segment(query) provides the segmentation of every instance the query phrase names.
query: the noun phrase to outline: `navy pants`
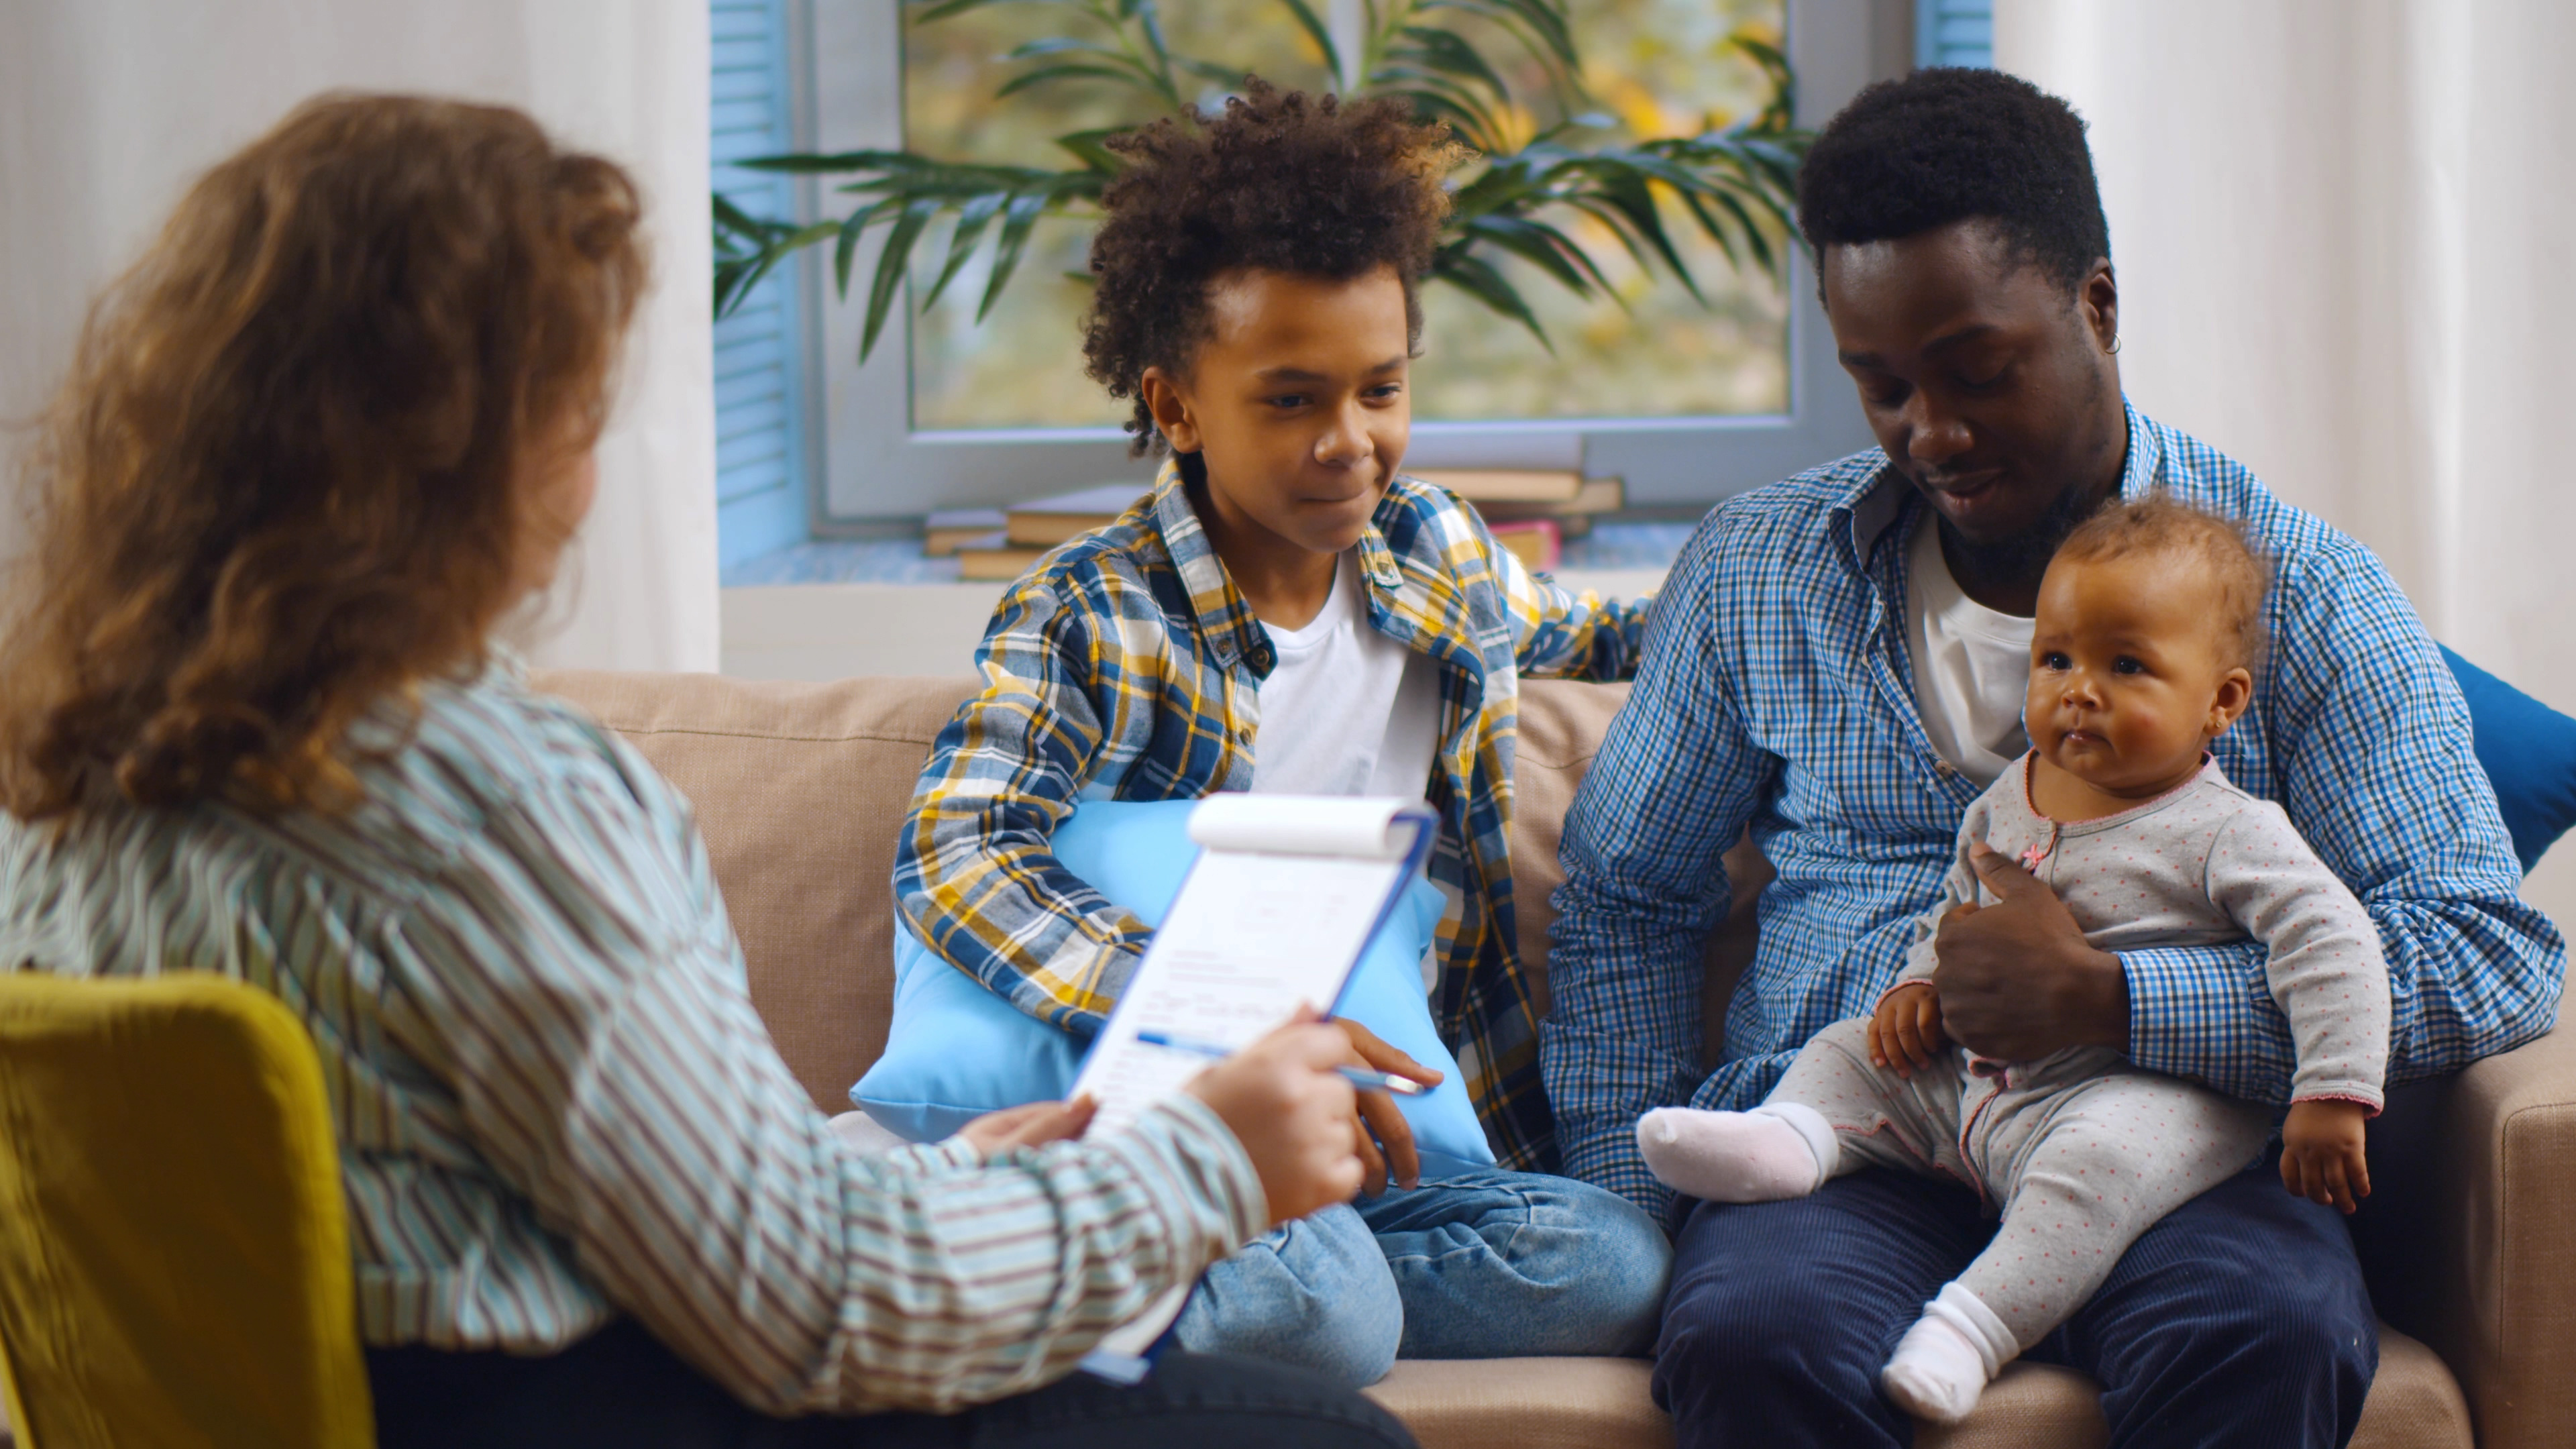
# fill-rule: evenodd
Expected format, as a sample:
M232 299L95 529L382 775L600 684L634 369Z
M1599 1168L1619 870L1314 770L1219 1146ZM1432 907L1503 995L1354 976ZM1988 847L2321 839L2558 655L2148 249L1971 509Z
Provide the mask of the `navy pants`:
M1755 1205L1695 1204L1679 1238L1653 1382L1656 1401L1674 1414L1681 1446L1900 1446L1912 1443L1912 1421L1878 1392L1878 1372L1926 1301L1971 1260L1995 1230L1966 1188L1875 1167L1835 1179L1807 1198ZM2089 1372L2101 1385L2113 1449L2164 1445L2343 1446L2352 1434L2378 1361L2376 1319L2341 1215L2288 1194L2268 1160L2173 1211L2133 1245L2089 1305L2025 1356Z
M1203 1444L1232 1449L1413 1449L1414 1439L1386 1410L1305 1370L1247 1359L1183 1353L1166 1353L1143 1383L1120 1388L1080 1374L1022 1396L948 1415L911 1413L777 1420L753 1412L629 1320L621 1320L551 1357L521 1357L495 1352L450 1353L414 1347L367 1351L380 1449L1146 1449Z

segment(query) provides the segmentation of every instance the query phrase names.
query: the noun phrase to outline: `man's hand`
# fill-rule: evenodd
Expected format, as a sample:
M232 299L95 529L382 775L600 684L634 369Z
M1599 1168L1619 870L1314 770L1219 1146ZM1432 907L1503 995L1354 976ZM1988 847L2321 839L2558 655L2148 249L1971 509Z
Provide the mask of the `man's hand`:
M1869 1023L1867 1041L1873 1063L1909 1079L1914 1071L1932 1067L1936 1054L1948 1045L1942 1026L1940 995L1927 980L1903 984L1882 996Z
M2310 1100L2293 1103L2283 1127L2284 1148L2280 1161L2281 1177L2289 1191L2322 1205L2333 1205L2348 1215L2356 1210L2357 1200L2370 1194L2365 1155L2367 1109L2359 1103L2339 1100Z
M1095 1115L1096 1103L1086 1095L1069 1102L1041 1102L1005 1109L975 1118L956 1134L976 1148L987 1161L1022 1147L1035 1147L1080 1136Z
M1936 937L1936 980L1947 1035L1981 1056L2004 1061L2031 1061L2068 1047L2095 1045L2127 1050L2129 1009L2125 973L2117 957L2090 947L2073 918L2050 887L1980 842L1971 848L1971 867L1999 901L1994 906L1960 905L1943 918Z
M1383 1191L1391 1169L1398 1186L1409 1190L1419 1184L1419 1154L1407 1121L1388 1093L1376 1090L1357 1095L1354 1124L1363 1171L1363 1192L1372 1198ZM1423 1066L1355 1021L1343 1018L1333 1021L1346 1035L1352 1052L1348 1063L1417 1082L1426 1087L1437 1086L1445 1074Z

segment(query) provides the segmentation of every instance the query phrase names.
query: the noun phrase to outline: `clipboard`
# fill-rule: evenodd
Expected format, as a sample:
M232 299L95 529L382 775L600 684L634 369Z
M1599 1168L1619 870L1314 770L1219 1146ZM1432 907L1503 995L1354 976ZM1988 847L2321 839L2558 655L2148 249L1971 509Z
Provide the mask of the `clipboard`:
M1240 1049L1280 1025L1302 1001L1330 1014L1339 1006L1365 948L1401 904L1406 887L1427 859L1438 829L1438 817L1418 799L1228 795L1203 800L1190 817L1189 834L1201 848L1112 1014L1087 1055L1070 1095L1091 1094L1099 1104L1090 1132L1115 1132L1210 1065L1205 1056L1138 1040L1142 1031ZM1129 1383L1142 1379L1194 1285L1180 1285L1105 1340L1081 1365L1101 1377Z

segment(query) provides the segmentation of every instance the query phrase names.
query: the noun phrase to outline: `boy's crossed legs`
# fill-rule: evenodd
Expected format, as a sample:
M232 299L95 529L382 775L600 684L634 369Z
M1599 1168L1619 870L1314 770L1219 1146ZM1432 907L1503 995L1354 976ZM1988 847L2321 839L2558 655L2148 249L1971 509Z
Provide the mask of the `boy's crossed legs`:
M1406 1189L1332 1208L1275 1229L1207 1270L1175 1326L1179 1344L1193 1351L1247 1355L1311 1368L1344 1385L1360 1388L1383 1377L1396 1359L1641 1354L1652 1345L1668 1278L1671 1247L1662 1229L1643 1211L1607 1190L1557 1176L1464 1166Z
M1713 1201L1760 1202L1803 1196L1833 1177L1873 1164L1961 1182L2001 1205L2003 1223L1985 1249L1932 1300L1886 1364L1881 1383L1910 1412L1945 1423L1964 1417L1995 1372L2080 1310L2139 1236L2166 1214L2241 1171L2269 1137L2269 1119L2255 1108L2173 1079L2114 1066L2042 1072L2017 1082L1967 1073L1954 1050L1908 1079L1869 1061L1865 1021L1845 1021L1827 1029L1806 1047L1763 1107L1746 1114L1663 1109L1640 1121L1639 1135L1650 1165L1670 1186Z

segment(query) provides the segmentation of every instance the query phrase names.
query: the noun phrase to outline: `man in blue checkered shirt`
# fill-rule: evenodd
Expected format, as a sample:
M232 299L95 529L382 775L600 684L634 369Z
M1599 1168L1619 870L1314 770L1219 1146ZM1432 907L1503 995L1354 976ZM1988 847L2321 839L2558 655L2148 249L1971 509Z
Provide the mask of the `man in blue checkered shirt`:
M1839 351L1882 446L1727 502L1703 522L1656 605L1633 698L1618 717L1567 820L1542 1061L1566 1171L1672 1216L1679 1240L1654 1381L1686 1445L1904 1445L1912 1428L1874 1384L1893 1341L1993 1231L1969 1188L1875 1169L1839 1178L1808 1198L1754 1206L1678 1202L1647 1173L1633 1125L1654 1106L1753 1107L1813 1033L1866 1010L1899 969L1911 919L1936 900L1965 806L2016 756L2035 591L2057 542L2106 498L2160 490L2243 523L2278 573L2265 618L2275 645L2248 713L2214 750L2229 779L2283 807L2370 910L2387 952L2393 992L2392 1086L2445 1073L2544 1033L2554 1022L2565 951L2552 922L2518 900L2518 870L2454 683L2407 601L2366 548L2275 498L2242 466L2127 406L2117 374L2117 292L2083 125L2064 103L1994 71L1932 70L1864 92L1820 137L1801 174L1800 206ZM2258 1165L2174 1213L2137 1242L2087 1309L2028 1356L2092 1373L2116 1444L2341 1445L2352 1433L2377 1360L2376 1322L2344 1224ZM1980 1055L2019 1061L2090 1043L2256 1102L2285 1102L2294 1045L2250 944L2095 952L2045 888L1944 924L1937 946L1945 1029ZM1748 828L1778 873L1762 896L1760 945L1728 1009L1718 1066L1703 1065L1700 943L1730 894L1719 857Z

